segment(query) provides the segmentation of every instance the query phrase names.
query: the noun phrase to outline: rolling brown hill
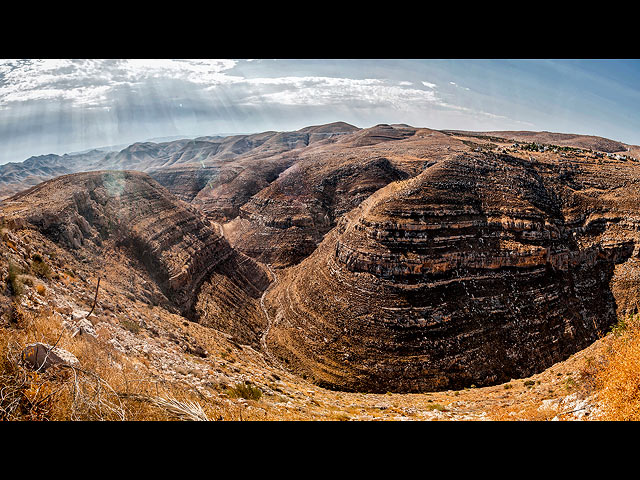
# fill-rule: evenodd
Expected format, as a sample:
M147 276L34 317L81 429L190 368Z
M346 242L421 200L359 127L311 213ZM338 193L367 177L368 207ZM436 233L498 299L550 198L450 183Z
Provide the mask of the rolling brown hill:
M516 131L499 131L477 132L453 130L447 130L447 132L468 135L491 136L513 141L556 145L561 146L567 146L586 149L590 149L607 153L626 152L640 148L635 145L630 145L606 138L597 136L548 132Z

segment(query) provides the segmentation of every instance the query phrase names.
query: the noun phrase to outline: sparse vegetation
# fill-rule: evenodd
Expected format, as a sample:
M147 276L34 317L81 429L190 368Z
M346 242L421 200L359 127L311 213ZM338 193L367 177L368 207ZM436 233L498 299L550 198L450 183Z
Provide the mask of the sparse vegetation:
M44 278L50 279L52 275L52 271L50 267L39 254L35 254L30 258L32 258L30 267L33 274L39 277Z
M603 419L631 421L640 420L640 315L633 315L621 321L613 331L613 335L608 338L609 343L602 358L590 361L588 370L581 372L584 378L590 379L603 410Z
M613 325L610 329L610 333L616 336L619 336L623 334L627 331L628 326L627 321L629 320L625 317L621 317L616 324Z
M256 386L249 382L245 382L241 383L237 383L235 386L227 389L226 393L233 398L242 398L250 400L259 400L262 396L262 392L259 387Z
M139 322L136 321L127 317L119 320L119 324L124 328L132 333L137 334L140 332L141 328Z
M14 263L10 262L8 268L7 280L7 284L10 289L10 293L15 297L21 296L24 292L24 286L22 280L18 277L22 273L19 267L17 267Z
M18 329L6 329L0 337L0 420L18 421L119 420L206 420L241 419L242 414L230 409L222 409L215 404L201 405L194 393L178 385L164 384L160 386L151 379L143 380L127 356L119 356L104 343L91 341L81 337L67 338L59 321L54 319L51 311L23 312L23 327ZM25 345L37 341L53 344L60 340L59 344L72 353L80 360L80 366L56 366L40 372L33 371L21 362L21 352Z
M573 377L569 376L565 379L564 383L564 387L566 391L572 391L578 388L578 384L576 382Z

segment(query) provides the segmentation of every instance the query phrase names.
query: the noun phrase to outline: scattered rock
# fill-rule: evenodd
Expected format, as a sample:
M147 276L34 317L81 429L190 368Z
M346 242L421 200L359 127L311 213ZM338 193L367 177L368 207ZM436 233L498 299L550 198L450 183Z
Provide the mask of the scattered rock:
M71 353L63 349L43 343L28 344L23 350L21 356L23 362L30 368L43 371L52 366L57 364L74 365L80 364L78 359Z
M92 323L88 319L84 318L81 318L75 322L63 321L63 327L69 329L71 332L71 337L73 338L77 335L81 335L85 334L95 338L97 338L97 333Z

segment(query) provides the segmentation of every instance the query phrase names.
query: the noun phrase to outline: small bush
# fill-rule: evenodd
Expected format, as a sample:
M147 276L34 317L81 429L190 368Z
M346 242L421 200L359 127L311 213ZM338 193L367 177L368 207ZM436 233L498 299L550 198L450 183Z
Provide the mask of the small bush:
M10 308L10 320L13 324L20 325L24 324L25 318L25 313L18 304L14 302Z
M237 383L234 387L228 388L226 392L230 397L235 398L243 398L253 400L259 400L262 396L262 391L258 387L248 382L243 383Z
M32 257L31 267L31 271L38 277L50 279L52 274L51 268L49 266L42 258L40 255L36 254Z
M18 297L23 294L24 290L24 286L19 276L22 272L15 264L9 263L7 279L7 285L10 287L11 293L14 297Z
M613 335L617 335L617 336L621 335L626 331L628 327L627 320L625 317L623 317L619 319L617 323L612 326L611 325L610 331Z
M139 333L141 328L139 323L134 320L128 318L124 318L119 321L119 323L122 327L135 334Z
M426 410L435 410L443 412L446 412L447 410L445 406L437 403L433 403L435 404L428 405L426 408Z

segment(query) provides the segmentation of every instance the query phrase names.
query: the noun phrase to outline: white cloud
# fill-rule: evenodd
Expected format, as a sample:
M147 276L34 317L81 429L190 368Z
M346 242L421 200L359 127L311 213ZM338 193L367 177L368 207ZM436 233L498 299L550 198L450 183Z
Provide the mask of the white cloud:
M333 77L322 77L306 76L304 77L254 78L244 80L249 93L241 104L250 105L276 104L290 106L350 106L354 108L369 107L385 107L400 110L407 110L428 104L435 105L440 103L435 92L395 85L381 79L357 79Z
M44 60L0 60L0 106L15 102L42 100L69 101L76 105L89 106L104 105L112 89L124 85L133 85L160 78L186 81L207 86L234 82L243 78L230 76L224 72L234 67L236 62L232 60L175 60L153 59L90 60L46 59Z
M465 87L462 86L457 84L456 82L450 81L449 83L452 85L456 86L457 88L461 88L468 91L470 90L469 88Z
M198 119L224 122L231 118L243 125L261 116L268 117L281 106L292 112L294 107L305 107L304 114L319 106L315 111L353 114L364 119L373 115L418 118L445 113L477 119L499 119L504 117L462 106L458 100L444 100L436 84L426 81L411 82L400 78L352 78L348 71L361 72L345 68L343 76L337 77L318 75L277 75L291 65L275 68L272 63L256 61L248 71L260 72L256 78L234 73L243 70L236 60L111 59L107 60L84 60L49 59L45 60L0 60L0 110L7 125L11 118L25 118L36 115L40 109L20 108L22 103L37 103L48 114L66 106L71 112L76 106L94 112L109 111L111 120L139 125L143 118L159 122L177 122L196 111ZM6 110L21 110L21 115L10 116ZM250 120L243 112L257 112ZM451 85L465 89L452 81ZM175 114L179 104L180 114Z

